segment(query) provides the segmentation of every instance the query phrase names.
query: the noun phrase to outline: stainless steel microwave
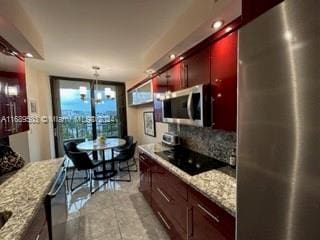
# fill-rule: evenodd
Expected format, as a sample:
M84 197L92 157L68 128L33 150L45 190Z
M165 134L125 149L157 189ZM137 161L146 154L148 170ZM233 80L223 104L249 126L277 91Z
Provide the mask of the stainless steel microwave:
M168 92L163 99L162 106L163 122L174 123L203 127L208 125L207 120L208 112L211 109L207 107L206 100L208 98L207 89L206 85L196 85L196 86L174 92Z

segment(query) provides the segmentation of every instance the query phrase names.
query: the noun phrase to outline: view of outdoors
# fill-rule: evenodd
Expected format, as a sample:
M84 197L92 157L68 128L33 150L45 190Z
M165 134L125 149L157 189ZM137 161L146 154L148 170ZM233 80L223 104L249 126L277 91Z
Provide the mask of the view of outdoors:
M88 139L92 139L92 121L96 121L97 131L97 135L106 137L118 135L118 127L117 120L118 122L116 100L114 99L104 99L99 103L95 103L96 109L96 116L92 118L90 99L90 88L89 83L80 83L87 87L87 92L85 100L81 100L79 93L79 88L66 87L68 86L64 87L61 83L60 92L60 100L61 116L63 117L62 130L63 139L83 138ZM104 94L103 93L102 88L100 93Z

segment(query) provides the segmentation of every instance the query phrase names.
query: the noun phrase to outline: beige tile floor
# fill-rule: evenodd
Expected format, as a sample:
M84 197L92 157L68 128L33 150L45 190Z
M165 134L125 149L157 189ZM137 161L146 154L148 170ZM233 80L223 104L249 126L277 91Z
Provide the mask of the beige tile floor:
M90 195L88 186L84 186L72 194L68 194L68 208L69 214L67 223L66 240L150 240L165 240L169 239L163 227L155 216L148 204L144 199L142 195L138 190L139 180L139 174L134 172L132 175L132 182L110 182L93 195Z

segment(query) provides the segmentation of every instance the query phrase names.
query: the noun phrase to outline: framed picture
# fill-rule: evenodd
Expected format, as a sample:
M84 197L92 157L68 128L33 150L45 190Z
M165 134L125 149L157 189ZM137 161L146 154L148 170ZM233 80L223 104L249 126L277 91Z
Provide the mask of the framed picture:
M154 118L154 112L152 111L148 112L144 112L144 129L145 135L150 135L148 136L156 137L155 123Z
M29 99L30 109L30 113L32 114L36 114L38 113L38 109L37 100L33 99Z

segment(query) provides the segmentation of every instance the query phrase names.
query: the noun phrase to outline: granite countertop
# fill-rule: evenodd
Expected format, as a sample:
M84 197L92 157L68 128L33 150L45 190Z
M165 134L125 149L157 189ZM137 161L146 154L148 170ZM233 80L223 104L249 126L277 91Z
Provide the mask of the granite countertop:
M169 149L161 144L148 144L139 146L139 150L145 153L154 159L160 164L183 181L194 188L217 204L224 209L233 216L236 217L236 176L235 169L230 167L226 167L216 170L212 170L205 172L192 176L183 171L176 167L166 160L155 154L157 152L167 150Z
M34 217L41 205L62 163L62 158L58 159L54 159L29 163L0 185L0 212L5 211L11 211L12 215L2 228L0 230L0 240L18 240L22 239L25 232L33 220Z

